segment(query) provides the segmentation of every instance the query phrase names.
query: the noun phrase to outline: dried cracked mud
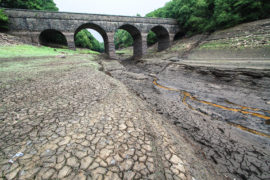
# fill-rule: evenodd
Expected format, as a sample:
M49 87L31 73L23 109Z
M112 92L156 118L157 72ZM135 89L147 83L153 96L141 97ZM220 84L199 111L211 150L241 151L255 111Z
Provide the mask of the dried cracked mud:
M223 179L222 175L215 171L211 164L198 157L192 146L187 143L186 139L179 134L172 124L167 123L163 116L159 115L152 107L127 89L125 85L90 66L79 65L86 62L77 57L70 68L60 68L56 70L49 67L65 67L71 63L67 60L58 59L46 65L48 68L41 71L27 72L9 71L8 75L1 74L0 142L0 179L136 179ZM40 68L39 63L35 68Z
M193 70L178 64L172 64L167 61L142 61L136 64L132 63L123 65L117 61L99 60L99 71L97 61L92 61L88 64L87 56L78 57L56 58L42 64L34 64L33 72L23 68L0 72L1 77L0 134L0 179L176 179L188 179L192 180L207 179L269 179L270 143L268 136L270 127L263 124L266 119L239 112L224 111L199 101L208 102L214 104L217 99L219 105L231 108L236 108L233 104L227 105L224 99L234 102L242 98L239 104L248 104L243 98L249 93L248 98L253 100L250 106L260 108L250 111L268 117L270 113L263 111L269 109L269 105L260 101L269 102L268 85L262 82L269 80L266 73L265 77L256 81L261 89L256 97L248 87L249 83L243 83L239 86L223 82L213 83L209 77L196 74ZM229 123L233 123L254 130L252 134ZM21 63L29 64L27 60L21 60ZM244 105L241 111L249 111ZM240 121L234 122L236 116ZM2 62L3 67L9 65ZM250 124L255 117L256 122ZM247 122L240 119L247 118ZM210 72L204 71L204 75ZM236 84L244 81L240 80Z
M141 60L137 62L123 62L121 67L118 62L103 62L102 64L105 72L113 77L118 79L128 86L128 88L144 100L169 122L174 125L178 132L183 137L192 145L197 155L207 162L212 162L212 165L217 172L222 174L223 178L236 179L270 179L270 131L269 123L270 115L269 111L270 107L270 71L266 69L265 70L247 69L220 69L209 67L191 66L181 63L181 59L177 62L153 58Z

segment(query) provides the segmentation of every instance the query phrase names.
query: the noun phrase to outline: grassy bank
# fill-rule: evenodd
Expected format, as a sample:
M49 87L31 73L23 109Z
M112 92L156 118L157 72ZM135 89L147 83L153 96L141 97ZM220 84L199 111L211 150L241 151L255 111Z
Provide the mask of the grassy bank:
M41 46L21 45L16 45L14 46L4 46L0 48L0 58L7 58L26 57L30 57L49 56L66 55L85 54L100 54L97 52L85 49L77 49L76 51L68 49L51 48L49 47Z

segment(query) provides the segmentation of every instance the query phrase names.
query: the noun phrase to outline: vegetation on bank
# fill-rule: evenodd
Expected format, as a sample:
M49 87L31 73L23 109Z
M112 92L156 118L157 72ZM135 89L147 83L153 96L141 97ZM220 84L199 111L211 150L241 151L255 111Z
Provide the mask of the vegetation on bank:
M270 36L264 35L254 35L250 36L247 36L237 37L225 39L212 40L212 41L204 43L205 44L200 45L199 49L234 49L253 48L269 48L270 46Z
M173 0L165 4L165 6L147 14L146 17L157 17L172 18L177 19L179 24L183 30L184 34L190 35L207 32L211 32L220 29L231 27L241 23L248 22L261 19L270 17L270 0Z
M238 24L270 17L270 0L194 0L172 0L165 5L165 6L147 14L146 17L160 17L177 19L183 31L180 33L187 36L206 32L212 32L216 30L222 29L234 26ZM55 3L51 0L0 0L0 6L10 8L33 9L40 10L59 11ZM86 48L100 52L104 52L104 43L98 42L92 34L85 29L76 34L75 41L76 46ZM115 34L114 41L116 49L122 49L133 45L133 39L127 31L119 29ZM4 12L0 10L0 29L7 28L7 23L8 19ZM150 31L147 38L148 45L154 45L157 41L157 37L154 32ZM55 40L63 41L60 36L54 37L59 35L52 35L51 39Z
M53 1L54 0L0 0L0 5L1 7L10 8L24 9L41 10L54 11L58 11L58 9Z
M38 46L24 45L18 45L16 46L4 46L0 48L0 58L7 58L26 57L30 57L49 56L66 55L85 54L99 54L98 52L86 49L77 49L77 51L70 50L68 49L60 49L47 47L43 46L37 47Z
M120 49L128 47L133 45L133 39L131 35L127 31L120 29L118 29L115 34L114 37L114 41L115 47L116 49Z
M1 62L0 75L0 80L1 82L0 87L8 86L7 82L11 81L15 82L26 81L32 81L33 78L42 77L52 73L60 73L64 71L84 67L90 68L98 70L100 66L96 60L95 62L95 56L91 55L79 55L75 57L73 56L68 56L65 58L53 57L49 57L41 59L29 59L25 60L17 59L19 60L14 59L14 60L5 61Z
M0 9L0 31L4 31L8 29L8 17L4 12L4 10Z
M95 51L100 52L104 52L104 43L101 43L97 40L95 38L88 30L84 29L77 33L75 37L75 43L77 47L87 48L92 50Z

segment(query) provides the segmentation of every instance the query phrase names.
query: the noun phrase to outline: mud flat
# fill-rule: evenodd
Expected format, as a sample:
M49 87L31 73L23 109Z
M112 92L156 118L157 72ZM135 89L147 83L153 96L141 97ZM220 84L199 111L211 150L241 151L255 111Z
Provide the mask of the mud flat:
M0 75L0 179L109 179L189 179L221 179L225 177L216 171L211 164L198 157L191 144L187 143L186 139L179 134L173 125L157 112L143 100L130 91L124 84L98 70L102 69L93 56L82 55L80 56L67 56L63 58L59 57L44 59L5 60L0 62L2 67Z
M211 164L217 171L225 177L241 179L268 179L270 176L269 170L270 156L270 128L269 124L270 114L270 70L265 70L253 69L221 68L201 66L194 66L179 62L173 62L169 60L152 59L141 60L137 62L122 62L122 66L118 61L104 61L101 63L105 72L113 77L118 79L124 83L132 91L154 108L160 115L177 128L178 134L185 138L188 143L192 145L198 156ZM190 157L186 157L187 161L191 162Z

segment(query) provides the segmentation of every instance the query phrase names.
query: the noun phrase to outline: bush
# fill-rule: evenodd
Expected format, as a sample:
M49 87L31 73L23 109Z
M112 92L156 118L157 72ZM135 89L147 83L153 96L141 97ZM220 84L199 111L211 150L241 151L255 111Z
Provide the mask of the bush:
M150 46L156 43L157 42L157 38L156 34L152 31L151 30L148 34L147 38L147 42L148 46Z
M0 9L0 29L1 31L5 31L8 30L8 17L4 12L4 11Z

